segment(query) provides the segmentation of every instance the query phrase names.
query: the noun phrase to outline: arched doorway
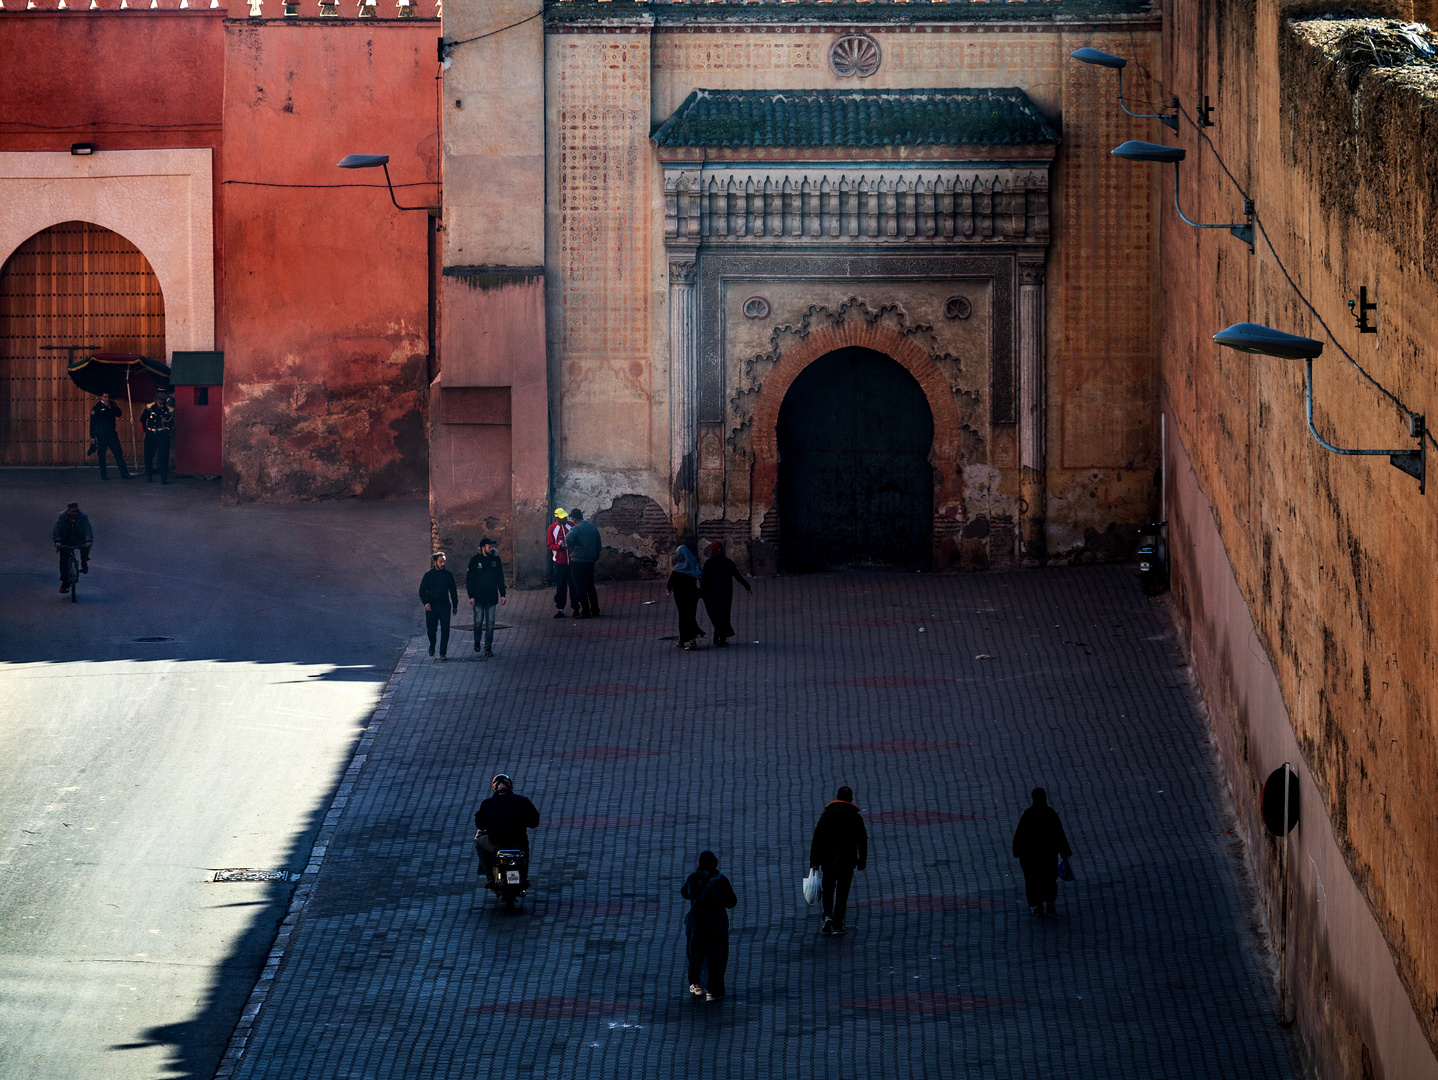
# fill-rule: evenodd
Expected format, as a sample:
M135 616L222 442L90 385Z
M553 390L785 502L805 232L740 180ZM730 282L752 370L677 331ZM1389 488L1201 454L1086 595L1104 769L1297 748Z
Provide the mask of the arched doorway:
M826 354L807 366L792 382L779 411L777 434L779 455L778 486L780 565L786 571L797 572L853 566L929 567L933 558L933 477L930 459L935 422L922 386L903 366L880 352L852 346Z
M38 232L14 251L0 272L0 464L69 465L86 463L88 416L93 399L72 384L65 371L72 352L138 353L160 359L166 358L164 303L158 281L146 257L123 236L88 222L68 221ZM132 421L130 406L121 404L127 422Z

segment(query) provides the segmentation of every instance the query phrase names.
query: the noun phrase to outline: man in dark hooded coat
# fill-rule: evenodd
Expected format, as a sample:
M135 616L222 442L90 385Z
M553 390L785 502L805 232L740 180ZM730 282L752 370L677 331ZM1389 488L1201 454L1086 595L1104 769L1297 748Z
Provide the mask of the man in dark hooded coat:
M1013 855L1019 859L1024 876L1027 901L1033 915L1042 917L1047 907L1047 914L1054 914L1057 895L1057 870L1059 858L1069 859L1072 853L1059 817L1048 805L1045 788L1035 788L1032 793L1032 805L1022 814L1013 839Z
M737 906L737 898L727 877L719 872L717 856L712 851L704 851L699 855L697 871L690 875L681 889L681 895L692 903L685 922L690 992L697 996L704 995L709 1002L721 1000L725 992L724 974L727 967L729 951L728 933L729 925L727 910Z
M754 591L732 560L726 557L722 542L714 541L710 547L710 556L703 566L700 590L704 605L714 630L714 645L721 648L736 634L731 624L731 615L733 599L733 582L737 581L751 596Z

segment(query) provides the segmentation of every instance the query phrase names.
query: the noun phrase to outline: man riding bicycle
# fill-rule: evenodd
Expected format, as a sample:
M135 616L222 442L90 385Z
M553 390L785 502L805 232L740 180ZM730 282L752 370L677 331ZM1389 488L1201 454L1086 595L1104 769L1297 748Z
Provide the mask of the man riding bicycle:
M87 516L80 511L77 503L71 502L57 520L52 530L52 539L59 556L59 566L61 582L59 592L64 593L69 592L68 567L71 550L78 551L81 562L80 573L88 573L88 562L93 539L93 532Z

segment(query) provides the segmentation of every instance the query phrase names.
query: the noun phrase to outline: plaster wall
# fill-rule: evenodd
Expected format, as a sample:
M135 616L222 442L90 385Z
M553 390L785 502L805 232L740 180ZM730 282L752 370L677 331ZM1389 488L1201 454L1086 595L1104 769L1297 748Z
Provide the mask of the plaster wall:
M225 87L224 242L227 258L223 303L226 360L224 492L227 499L277 501L348 495L376 498L412 496L424 490L427 478L428 214L395 209L378 170L339 171L334 164L349 152L388 153L397 199L406 206L437 205L436 21L422 20L231 20L225 24Z
M553 25L547 40L549 358L556 499L594 514L620 507L622 522L605 533L614 569L645 573L672 535L664 526L649 536L634 532L643 521L666 522L675 509L670 494L669 269L663 234L662 174L647 136L695 88L853 88L828 68L828 47L849 24L836 8L835 23L767 28L751 25L654 26L652 15L615 12L600 25ZM1112 75L1069 62L1067 53L1083 45L1133 53L1150 71L1158 68L1156 21L1091 22L1038 19L979 25L956 22L898 27L855 24L880 42L884 63L864 87L1020 86L1063 132L1051 178L1053 238L1048 257L1046 415L1047 545L1050 559L1073 562L1127 555L1137 526L1156 513L1154 270L1156 178L1147 170L1113 171L1108 152L1117 142L1147 134L1147 122L1128 119L1115 107ZM722 476L700 472L701 533L732 539L764 529L739 507L747 486L744 428L753 388L733 385ZM958 469L985 471L984 498L1020 502L1018 447L1014 425L982 425ZM876 311L888 303L918 309L930 301L921 291L867 287L847 292ZM963 507L954 531L961 532L995 507ZM949 565L983 566L994 540L984 546ZM846 291L838 282L815 284L816 299ZM977 384L954 387L958 396L985 392ZM988 361L970 350L965 361L978 370ZM767 347L747 354L746 364L769 352Z
M1302 365L1219 350L1210 335L1234 321L1252 321L1323 339L1324 331L1285 279L1279 259L1347 350L1414 411L1434 416L1438 378L1438 255L1431 244L1438 208L1430 90L1391 74L1369 73L1350 88L1325 54L1271 2L1204 5L1175 0L1165 41L1171 90L1189 107L1206 93L1220 109L1209 137L1254 200L1274 250L1260 238L1255 256L1230 235L1192 231L1165 209L1162 224L1162 386L1172 427L1187 453L1256 636L1252 643L1209 626L1205 578L1185 563L1200 531L1197 511L1177 517L1173 535L1181 618L1189 622L1205 693L1211 702L1232 702L1234 736L1219 739L1236 797L1251 821L1257 788L1290 737L1312 785L1303 830L1331 829L1343 865L1321 873L1323 888L1299 886L1291 919L1296 947L1290 966L1303 1040L1319 1076L1429 1076L1438 1027L1438 926L1431 917L1431 885L1438 867L1438 831L1430 799L1438 758L1433 719L1438 691L1438 605L1430 570L1438 528L1430 494L1382 458L1339 457L1317 446L1305 425ZM1315 367L1315 424L1326 437L1342 446L1415 448L1402 413L1383 398L1330 343ZM1185 211L1197 220L1231 220L1242 198L1207 153L1196 154L1192 128L1183 131ZM1404 989L1430 1052L1427 1059L1395 1025L1402 1011L1379 985L1386 965ZM1362 935L1359 916L1325 917L1323 901L1352 886L1370 912L1382 942ZM1376 335L1359 335L1345 305L1364 284L1379 304ZM1286 716L1245 656L1252 648L1266 653ZM1246 746L1245 729L1278 725L1263 746ZM1269 701L1258 719L1245 701Z

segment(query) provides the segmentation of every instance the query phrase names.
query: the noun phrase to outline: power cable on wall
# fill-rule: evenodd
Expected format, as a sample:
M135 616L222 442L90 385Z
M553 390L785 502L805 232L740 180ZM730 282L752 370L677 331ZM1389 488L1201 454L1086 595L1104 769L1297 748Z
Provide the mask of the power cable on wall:
M540 17L543 13L542 9L529 16L516 22L470 38L451 41L441 38L439 43L441 58L443 60L445 50L461 45L485 39L521 25Z

